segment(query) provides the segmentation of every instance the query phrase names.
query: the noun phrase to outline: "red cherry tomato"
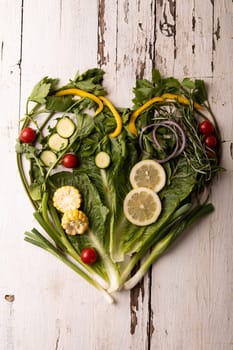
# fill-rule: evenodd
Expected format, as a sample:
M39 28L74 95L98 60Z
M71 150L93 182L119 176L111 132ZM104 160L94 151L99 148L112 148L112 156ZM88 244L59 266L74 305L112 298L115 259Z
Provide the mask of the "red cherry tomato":
M23 129L22 130L20 134L20 138L21 142L30 144L34 142L36 137L36 131L33 129L29 127L27 127Z
M199 128L199 132L202 134L207 136L208 135L212 134L214 131L214 127L212 123L208 120L205 120L201 122L198 127Z
M96 260L97 259L97 255L96 251L92 248L87 247L89 248L84 248L81 252L81 259L85 264L89 265L93 264Z
M66 154L65 154L62 160L62 165L67 168L74 168L76 167L78 163L78 159L76 155L72 153L68 153Z
M217 140L215 136L213 135L210 135L206 136L206 137L204 141L206 146L212 149L213 147L214 149L217 144Z

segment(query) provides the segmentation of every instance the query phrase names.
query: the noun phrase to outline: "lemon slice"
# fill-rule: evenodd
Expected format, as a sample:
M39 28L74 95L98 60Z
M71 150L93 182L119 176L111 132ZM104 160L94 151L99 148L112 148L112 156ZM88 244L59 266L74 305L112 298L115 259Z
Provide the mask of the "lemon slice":
M147 159L148 160L143 160L135 164L131 170L129 179L131 184L133 188L145 187L150 189L154 191L155 192L159 192L164 186L166 182L166 174L164 168L157 162L153 160L149 160Z
M156 221L161 211L161 202L159 196L152 190L144 187L140 187L132 190L125 196L123 207L124 213L127 219L132 223L139 226L143 226L148 225Z

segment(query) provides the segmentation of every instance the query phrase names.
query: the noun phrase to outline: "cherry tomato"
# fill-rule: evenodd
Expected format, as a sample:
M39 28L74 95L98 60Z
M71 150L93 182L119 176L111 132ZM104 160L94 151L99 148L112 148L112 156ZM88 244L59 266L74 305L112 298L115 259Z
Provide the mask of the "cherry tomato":
M212 149L213 147L214 149L217 144L217 140L215 136L213 135L210 135L206 136L206 137L204 141L206 146Z
M199 127L199 132L202 134L207 135L205 136L210 135L214 132L214 127L212 123L208 120L205 120L200 123L198 129Z
M84 248L81 252L81 259L85 264L89 265L93 264L96 260L97 259L97 255L96 251L92 248L87 247L89 248Z
M76 167L78 163L78 159L76 155L72 153L68 153L66 154L65 154L62 160L62 165L67 168L74 168Z
M36 137L36 131L33 129L29 127L25 127L24 130L23 128L20 134L20 139L23 143L27 143L30 144L34 142Z

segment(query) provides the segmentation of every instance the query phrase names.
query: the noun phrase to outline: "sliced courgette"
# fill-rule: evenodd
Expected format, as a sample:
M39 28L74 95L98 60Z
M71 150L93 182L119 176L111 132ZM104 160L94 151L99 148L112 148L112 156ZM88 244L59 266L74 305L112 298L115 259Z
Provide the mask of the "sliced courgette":
M42 195L41 186L38 184L33 184L35 183L31 184L29 188L29 192L31 196L32 200L37 201L41 200L41 193Z
M49 167L53 165L56 162L57 158L56 154L52 151L48 150L45 150L41 152L40 157L41 161L43 162L45 166Z
M95 160L96 166L103 169L108 167L110 164L111 159L110 158L109 154L103 151L100 152L96 155Z
M56 126L56 130L59 135L64 138L69 138L74 133L75 129L75 125L73 121L68 117L63 117L57 122Z
M57 152L62 150L66 148L68 144L68 139L62 137L57 133L51 135L48 141L48 144L51 149L52 150Z

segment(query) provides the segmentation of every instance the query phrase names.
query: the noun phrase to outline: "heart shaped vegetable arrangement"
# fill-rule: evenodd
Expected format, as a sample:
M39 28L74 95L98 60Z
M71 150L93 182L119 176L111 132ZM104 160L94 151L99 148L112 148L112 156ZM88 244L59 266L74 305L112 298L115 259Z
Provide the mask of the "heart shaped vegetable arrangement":
M35 228L25 234L25 240L53 254L105 295L108 301L114 301L111 293L122 288L131 289L138 283L153 263L180 235L192 223L213 210L213 205L202 199L203 194L216 173L220 170L219 163L220 147L221 143L219 131L208 101L206 89L203 81L186 78L181 82L174 78L162 78L158 70L153 70L152 81L138 80L134 89L133 109L117 109L106 96L106 92L102 84L104 71L95 68L78 75L65 86L58 88L58 80L46 77L39 81L33 89L26 103L26 112L16 146L18 167L26 191L35 209L34 216L44 233ZM135 272L135 268L144 256L143 261Z

